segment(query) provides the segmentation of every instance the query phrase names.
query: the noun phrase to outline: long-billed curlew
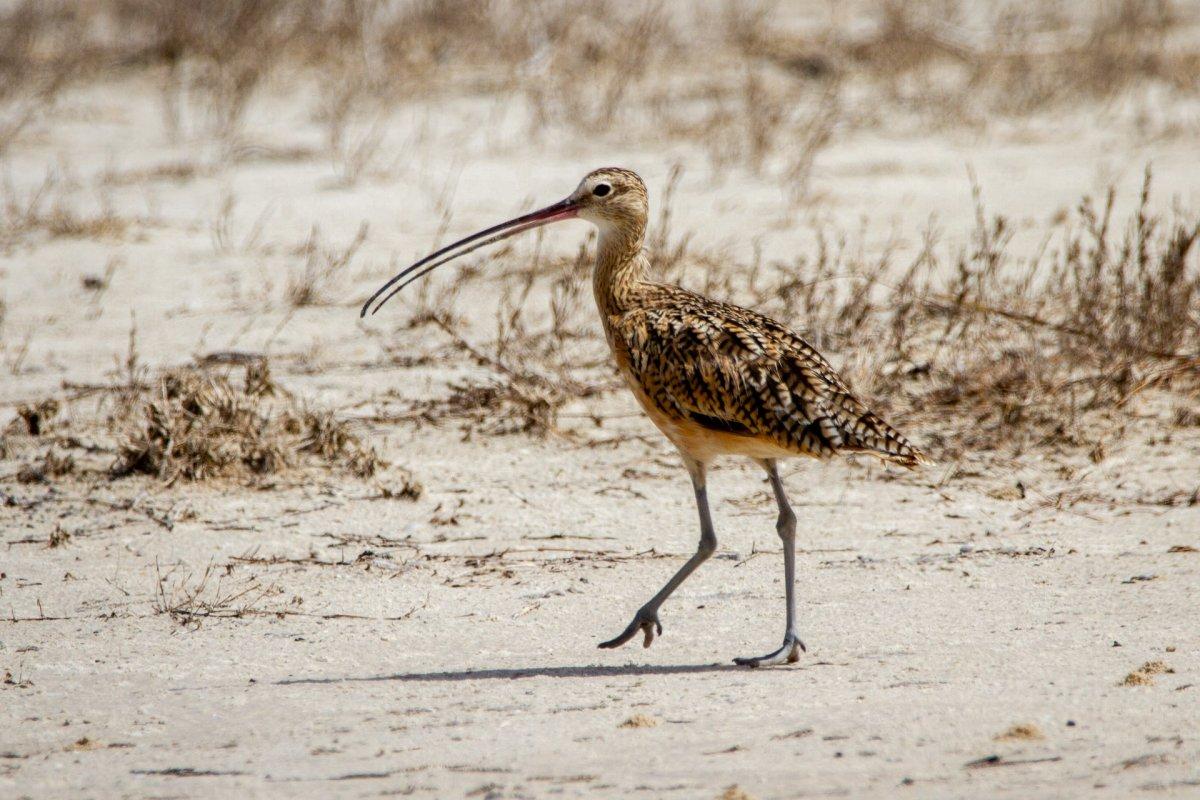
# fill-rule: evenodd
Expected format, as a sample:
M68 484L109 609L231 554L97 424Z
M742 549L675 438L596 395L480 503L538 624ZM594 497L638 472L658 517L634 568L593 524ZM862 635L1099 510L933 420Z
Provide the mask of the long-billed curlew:
M468 236L412 264L383 285L363 306L362 315L375 312L405 286L447 262L486 245L542 225L578 217L592 223L600 230L592 286L605 333L620 371L645 412L681 454L692 480L700 521L700 539L697 551L637 613L622 634L598 646L615 649L642 632L646 648L663 629L657 614L662 603L715 551L717 542L706 494L706 470L711 461L722 454L750 457L766 471L778 508L777 531L783 545L787 623L782 647L764 656L734 659L737 664L755 666L797 661L804 646L795 628L794 551L796 520L777 469L777 459L798 456L827 458L839 453L865 453L910 468L929 461L925 455L856 398L825 358L796 333L764 315L648 279L649 263L643 249L649 205L645 184L633 171L608 167L589 173L567 199Z

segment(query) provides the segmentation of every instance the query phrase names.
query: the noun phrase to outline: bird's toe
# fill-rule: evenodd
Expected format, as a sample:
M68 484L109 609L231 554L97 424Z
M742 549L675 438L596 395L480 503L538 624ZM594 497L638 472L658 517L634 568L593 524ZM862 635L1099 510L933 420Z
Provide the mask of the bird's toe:
M613 639L601 643L597 646L602 649L612 649L622 646L636 636L639 631L644 635L643 644L644 649L650 647L656 635L661 636L663 627L657 616L657 612L641 610L622 633Z
M733 659L735 664L753 668L761 666L770 666L797 662L801 651L806 651L805 645L798 637L788 636L780 648L766 655L753 657L738 657Z

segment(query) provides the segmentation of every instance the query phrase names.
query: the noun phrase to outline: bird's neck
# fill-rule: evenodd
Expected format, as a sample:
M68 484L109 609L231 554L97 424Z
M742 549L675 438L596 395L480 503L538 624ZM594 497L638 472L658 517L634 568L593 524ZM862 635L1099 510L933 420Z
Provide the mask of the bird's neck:
M642 250L645 228L641 226L635 228L605 227L600 229L597 247L596 261L593 273L593 290L598 307L604 317L626 310L632 302L638 288L644 283L648 264Z

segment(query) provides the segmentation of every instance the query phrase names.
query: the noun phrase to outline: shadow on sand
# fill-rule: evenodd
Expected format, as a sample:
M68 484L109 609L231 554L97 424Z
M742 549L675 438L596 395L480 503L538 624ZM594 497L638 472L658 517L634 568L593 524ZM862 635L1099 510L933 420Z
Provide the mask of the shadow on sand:
M365 682L454 682L488 680L509 680L538 677L563 678L592 678L691 674L742 671L747 669L731 664L654 665L630 665L617 666L552 666L504 669L403 673L386 675L294 678L277 681L273 685L331 684Z

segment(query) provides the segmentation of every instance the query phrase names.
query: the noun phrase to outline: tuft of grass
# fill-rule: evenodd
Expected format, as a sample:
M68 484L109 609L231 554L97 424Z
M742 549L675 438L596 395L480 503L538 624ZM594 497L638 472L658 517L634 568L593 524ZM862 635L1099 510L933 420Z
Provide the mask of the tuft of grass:
M98 203L81 205L70 198L70 182L56 171L50 169L41 183L24 193L18 190L7 175L2 187L3 201L0 211L0 252L12 249L14 245L36 232L41 232L52 238L102 239L123 240L134 224L151 224L151 219L123 217L115 211L109 197L101 195Z
M1160 660L1152 660L1145 663L1125 676L1119 685L1126 686L1140 686L1153 685L1155 676L1162 674L1169 674L1174 673L1174 669L1170 668L1166 663Z
M328 246L323 241L318 226L314 225L308 238L296 253L304 258L304 264L298 272L291 275L285 288L286 301L294 308L328 303L328 292L332 283L349 265L366 239L369 227L367 223L363 222L350 242L341 248Z
M131 224L129 220L118 215L110 208L105 207L93 214L85 214L66 206L56 205L47 216L36 221L51 237L60 238L95 239L106 239L119 240L123 238Z
M119 435L118 455L111 469L113 475L150 474L168 483L224 479L246 480L279 473L310 463L340 469L359 477L372 477L385 463L330 412L308 408L289 395L277 391L264 366L249 365L240 384L225 375L195 368L177 369L162 375L147 391L134 391L112 423Z
M264 584L252 575L244 579L228 579L229 569L219 570L210 562L199 576L194 578L191 574L179 575L174 567L163 575L156 559L155 566L155 585L153 607L156 612L167 615L182 626L197 629L204 620L212 618L240 618L263 610L258 607L264 600L281 594L282 590L274 583Z
M756 800L753 796L744 790L739 786L735 784L726 788L718 798L718 800Z
M1045 739L1044 735L1036 725L1026 723L1014 725L1002 733L994 737L997 741L1010 740L1025 741Z
M483 383L470 381L450 384L450 395L430 403L426 414L430 419L443 415L466 417L472 427L487 435L501 435L519 433L543 436L556 429L557 413L567 398L560 392L543 382L520 376L503 380L498 379Z
M644 714L639 713L633 715L621 723L618 727L630 729L637 728L646 728L655 727L662 723L660 720L654 717Z

